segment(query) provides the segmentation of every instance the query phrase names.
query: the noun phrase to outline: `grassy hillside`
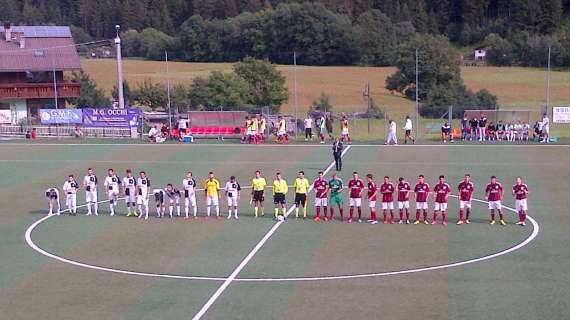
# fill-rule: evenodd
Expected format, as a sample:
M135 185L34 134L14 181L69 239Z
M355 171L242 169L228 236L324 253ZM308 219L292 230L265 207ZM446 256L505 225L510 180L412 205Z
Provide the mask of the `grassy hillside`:
M377 103L389 112L390 116L398 118L414 112L414 103L384 89L385 78L396 70L391 67L314 67L302 66L297 69L299 102L299 112L303 112L323 92L329 95L336 111L363 110L367 106L361 95L365 84L369 80L372 87L372 95ZM462 75L468 87L474 90L485 88L498 96L500 105L514 108L539 110L546 98L546 71L541 69L521 68L474 67L463 67ZM207 76L212 70L231 70L231 63L192 63L170 62L170 77L172 83L190 83L194 77ZM166 82L165 64L161 62L127 60L123 63L126 79L133 84L149 79L155 82ZM101 87L110 92L116 80L116 66L114 60L82 60L83 68ZM557 71L552 73L552 87L551 104L570 105L570 73ZM293 66L277 66L287 77L289 88L293 89ZM295 112L292 95L288 104L283 107L283 111L287 113Z

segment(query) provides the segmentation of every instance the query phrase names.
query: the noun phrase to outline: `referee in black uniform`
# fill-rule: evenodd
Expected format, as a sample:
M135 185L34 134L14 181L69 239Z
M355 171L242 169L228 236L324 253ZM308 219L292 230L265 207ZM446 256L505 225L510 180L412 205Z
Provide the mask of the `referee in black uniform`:
M336 171L341 171L342 169L342 157L343 145L339 138L337 137L334 142L333 145L332 149L333 151L333 155L336 167Z

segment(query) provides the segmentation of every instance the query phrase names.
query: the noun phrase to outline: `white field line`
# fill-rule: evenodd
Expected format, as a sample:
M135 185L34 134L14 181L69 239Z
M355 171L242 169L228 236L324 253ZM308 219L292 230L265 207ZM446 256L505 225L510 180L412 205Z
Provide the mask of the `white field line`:
M117 147L147 147L151 146L162 147L210 147L214 146L221 147L239 147L266 148L309 147L330 148L330 144L259 144L259 145L223 143L217 144L210 143L190 144L172 144L128 143L43 143L0 143L0 148L3 146L23 146L30 147L53 146L94 146ZM423 148L427 147L432 148L436 147L481 148L493 147L496 148L509 148L507 147L524 148L551 147L570 147L570 144L557 144L553 143L549 144L484 144L475 143L471 144L423 144L411 145L413 144L402 145L366 144L358 144L348 145L351 147L367 147L390 148Z
M193 320L197 320L201 319L216 301L223 293L231 283L235 280L237 276L245 267L263 246L285 221L277 221L273 226L257 244L242 261L222 284L214 293L197 313L194 315ZM335 164L334 160L323 172L325 175L332 169ZM343 150L341 157L345 155L350 150L350 146L349 146ZM295 206L293 205L286 213L285 218L294 210ZM312 191L313 185L309 187L308 193Z
M260 283L267 282L310 281L340 280L362 278L389 276L422 272L431 271L467 265L499 257L520 249L527 245L535 239L539 232L539 225L535 219L528 215L527 217L533 226L533 230L530 236L525 239L520 243L512 247L490 255L478 258L461 261L443 265L377 273L328 276L302 277L278 278L237 278L233 281L240 282L256 282ZM157 278L169 278L187 280L226 281L226 277L189 276L183 275L163 274L131 271L98 266L71 260L51 253L41 248L33 242L32 234L36 227L53 216L45 216L34 223L26 230L25 238L28 245L39 253L56 260L73 265L94 270L130 275ZM502 207L516 214L516 210L507 206ZM488 203L487 201L476 199L472 200L482 203ZM108 202L106 199L98 203L104 203ZM68 210L63 210L62 213L68 212ZM457 198L456 194L450 196ZM81 205L77 207L84 207L87 205Z

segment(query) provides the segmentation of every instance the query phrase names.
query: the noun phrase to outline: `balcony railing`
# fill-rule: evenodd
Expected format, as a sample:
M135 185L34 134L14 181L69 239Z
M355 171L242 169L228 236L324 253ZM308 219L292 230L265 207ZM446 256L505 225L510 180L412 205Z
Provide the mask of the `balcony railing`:
M13 84L0 84L0 99L12 99L16 98L23 99L32 99L55 98L55 89L53 83L17 83ZM80 83L60 82L57 85L57 98L74 98L80 96Z

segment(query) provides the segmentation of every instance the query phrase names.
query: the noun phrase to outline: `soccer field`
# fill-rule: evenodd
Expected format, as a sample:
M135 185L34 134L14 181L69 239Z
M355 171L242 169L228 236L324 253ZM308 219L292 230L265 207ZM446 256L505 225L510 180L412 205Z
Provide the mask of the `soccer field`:
M0 143L0 319L10 319L400 319L568 319L570 300L570 224L568 192L570 188L570 147L565 145L476 145L352 146L344 154L344 167L339 176L347 183L353 171L374 174L378 183L385 174L395 180L401 175L413 184L421 173L433 187L439 174L445 175L454 190L465 172L471 174L476 187L475 199L484 199L483 189L491 175L497 175L506 188L504 205L515 208L510 189L517 175L523 176L530 189L529 212L533 222L522 228L513 224L518 220L514 211L505 210L508 226L489 225L487 203L474 201L472 224L457 227L458 200L450 197L447 226L327 223L291 218L284 222L273 222L270 190L266 197L266 216L254 219L247 188L256 169L262 170L270 185L278 169L291 186L298 170L304 170L311 183L319 170L327 170L327 178L332 174L330 146L302 145L194 145L32 144ZM146 170L154 187L180 183L189 169L200 183L213 170L223 185L234 174L243 187L239 220L154 219L154 200L149 221L124 216L126 209L122 200L116 216L110 218L102 184L107 168L114 168L123 178L125 169ZM79 208L79 215L46 217L45 188L62 185L70 172L81 181L88 167L93 167L100 180L98 217L85 216L86 208ZM205 205L201 191L198 198L199 216L205 215ZM314 217L313 193L309 201L309 217ZM287 194L287 206L292 207L293 189ZM224 196L220 204L224 216L228 213ZM84 204L84 192L78 193L78 204ZM363 211L368 218L367 201L363 201Z

